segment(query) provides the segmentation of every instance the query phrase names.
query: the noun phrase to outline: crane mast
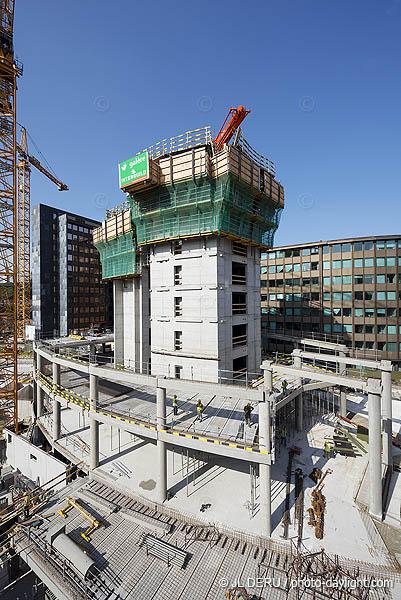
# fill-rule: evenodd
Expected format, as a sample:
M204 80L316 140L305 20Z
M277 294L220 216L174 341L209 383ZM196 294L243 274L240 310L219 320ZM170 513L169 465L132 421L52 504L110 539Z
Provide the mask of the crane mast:
M22 126L21 131L21 142L18 148L19 153L17 169L17 177L18 181L17 190L17 334L18 338L25 338L25 325L29 324L31 316L30 313L31 300L30 287L30 175L31 171L27 151L26 129Z
M17 76L22 74L22 68L18 66L14 58L13 41L14 0L3 0L0 5L0 413L0 423L3 427L14 421L15 432L18 432L17 372L17 329L16 325L17 309L17 209L16 186L16 103Z

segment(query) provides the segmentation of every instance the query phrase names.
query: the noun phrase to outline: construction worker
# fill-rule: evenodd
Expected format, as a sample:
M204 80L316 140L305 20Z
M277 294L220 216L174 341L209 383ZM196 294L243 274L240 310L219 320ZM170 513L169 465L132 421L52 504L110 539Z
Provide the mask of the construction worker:
M172 404L173 408L173 412L175 416L178 414L178 405L177 398L176 394L173 395Z
M287 389L287 381L284 379L282 382L282 389L284 394L286 393Z
M287 435L287 431L285 426L283 426L283 428L281 430L281 443L286 446Z
M30 498L30 494L27 492L25 492L24 497L24 506L23 510L24 518L27 519L29 518L29 514Z
M324 444L324 454L327 459L329 459L331 455L331 446L329 442L329 441L326 440Z
M251 425L252 425L251 412L252 412L254 408L249 401L244 407L244 413L246 424Z
M197 403L196 407L199 420L202 421L203 419L203 410L204 408L202 403L200 399L197 402Z

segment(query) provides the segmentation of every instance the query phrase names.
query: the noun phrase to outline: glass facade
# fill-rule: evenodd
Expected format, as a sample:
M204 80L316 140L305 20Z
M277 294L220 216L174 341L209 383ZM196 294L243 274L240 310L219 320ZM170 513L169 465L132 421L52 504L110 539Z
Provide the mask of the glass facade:
M262 303L262 344L266 351L291 352L291 344L280 340L276 334L282 333L288 336L306 335L310 333L321 334L332 341L346 344L360 350L366 350L366 357L391 360L401 369L401 329L398 325L401 313L401 238L373 238L327 242L296 247L272 249L261 263L267 272L260 275L267 298ZM275 338L269 338L269 331L275 331Z

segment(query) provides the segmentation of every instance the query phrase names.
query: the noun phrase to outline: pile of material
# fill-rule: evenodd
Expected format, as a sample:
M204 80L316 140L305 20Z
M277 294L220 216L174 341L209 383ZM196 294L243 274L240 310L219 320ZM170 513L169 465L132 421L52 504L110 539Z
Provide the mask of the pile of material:
M323 538L324 519L325 505L325 497L320 490L312 490L312 508L308 508L309 520L308 525L315 527L315 534L316 538L321 539Z

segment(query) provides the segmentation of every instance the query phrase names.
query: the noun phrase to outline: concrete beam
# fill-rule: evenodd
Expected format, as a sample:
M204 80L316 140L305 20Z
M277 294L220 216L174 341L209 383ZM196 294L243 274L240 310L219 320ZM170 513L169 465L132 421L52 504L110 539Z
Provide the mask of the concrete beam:
M334 363L339 364L345 364L357 366L363 366L374 369L380 369L380 362L366 359L357 359L344 356L340 355L335 355L316 353L309 352L300 350L300 356L303 358L324 362Z
M36 391L37 404L36 409L36 413L37 417L42 417L44 410L44 392L40 385L39 385L37 381L36 386L37 386ZM36 362L37 366L37 370L41 372L43 368L44 364L43 356L38 352Z
M301 377L329 383L337 386L341 385L365 391L367 387L367 382L349 377L342 376L316 369L309 369L305 367L298 369L292 366L274 364L274 372L282 373L296 377Z
M91 409L89 414L90 418L90 469L93 470L99 466L99 423L92 416L97 409L98 399L99 399L98 382L98 377L95 375L90 375L90 407Z
M260 464L259 468L260 478L260 506L262 517L262 535L271 536L272 529L271 518L271 467L267 464ZM260 443L259 441L260 450L270 452L271 450L271 410L270 399L266 398L264 402L259 402L259 429Z
M158 436L157 443L158 466L157 483L157 501L163 503L167 498L167 453L166 442L159 437ZM166 428L166 389L161 387L157 387L157 432L164 432Z

